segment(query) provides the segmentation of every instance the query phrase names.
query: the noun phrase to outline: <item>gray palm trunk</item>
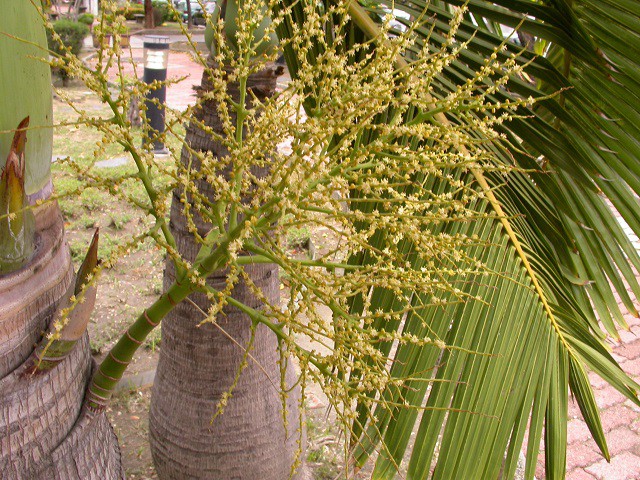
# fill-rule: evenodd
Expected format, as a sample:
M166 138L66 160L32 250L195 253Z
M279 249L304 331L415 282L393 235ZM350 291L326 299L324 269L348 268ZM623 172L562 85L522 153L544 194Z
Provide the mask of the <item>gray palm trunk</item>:
M51 370L36 375L29 373L33 360L31 356L34 346L53 319L56 308L73 280L73 270L68 247L64 240L63 221L56 203L44 205L36 214L37 250L31 261L20 270L0 276L0 479L22 479L99 480L124 478L117 439L104 413L95 414L83 407L84 394L93 366L87 334L78 342L68 357Z
M217 326L210 324L199 325L209 305L204 295L195 294L189 297L192 302L182 302L163 320L160 356L150 407L150 440L153 457L159 477L163 479L201 478L227 480L284 480L290 477L300 437L299 392L296 388L288 394L287 405L288 426L284 426L280 392L280 357L278 353L276 336L262 325L256 329L248 365L243 371L223 414L212 421L218 400L231 388L252 334L250 319L238 309L227 306L217 318ZM179 192L175 192L171 209L171 228L182 256L190 261L194 260L199 247L187 227ZM279 297L278 267L272 264L245 266L245 270L271 304L277 304ZM186 144L195 152L212 152L214 159L228 154L226 148L213 140L192 121L187 129ZM248 86L257 98L263 99L274 94L278 69L268 68L249 78ZM215 102L208 99L194 114L196 119L222 135L222 127ZM241 281L234 289L233 296L250 307L260 309L262 304ZM181 160L184 167L197 171L200 162L184 147ZM208 279L208 284L218 289L224 288L226 271L218 271ZM215 193L204 180L196 181L200 192L212 198ZM174 280L174 270L168 261L165 273L165 288ZM197 215L194 220L203 236L211 227ZM294 369L290 364L285 375L289 386L294 384ZM228 88L235 101L239 101L238 84L231 84ZM206 91L211 87L205 71L200 89Z

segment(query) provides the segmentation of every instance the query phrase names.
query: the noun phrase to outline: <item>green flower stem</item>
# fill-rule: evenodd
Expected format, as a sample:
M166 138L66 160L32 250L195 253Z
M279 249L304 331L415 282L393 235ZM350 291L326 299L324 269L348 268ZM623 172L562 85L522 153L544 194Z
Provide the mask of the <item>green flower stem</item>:
M87 397L87 405L96 412L105 408L113 390L130 362L134 354L150 332L155 328L169 311L178 303L194 291L192 284L181 284L173 283L169 289L163 294L148 308L135 321L112 349L96 371L90 385Z
M97 370L92 379L87 397L87 405L96 412L104 409L112 393L138 348L140 347L148 335L175 306L190 294L197 291L206 291L207 286L199 286L197 279L192 279L185 274L172 284L166 292L139 316L136 320L110 351ZM223 237L210 254L206 252L213 247L203 244L198 255L201 259L195 263L194 268L200 278L205 278L215 271L223 267L229 258L229 244L238 239L243 232L245 225L239 225ZM262 219L257 222L257 226L268 224L268 220Z
M248 114L245 105L246 99L247 77L243 76L239 81L240 100L234 107L236 111L236 137L235 139L239 149L242 149L244 129L244 122ZM238 165L234 165L234 177L233 182L234 198L238 200L233 200L230 209L229 228L232 229L236 227L238 222L237 205L241 191L242 183L244 172Z
M364 267L360 265L345 264L312 260L303 260L289 259L288 262L298 265L331 269L339 268L351 270L361 269ZM254 255L249 256L242 256L237 259L235 263L241 266L255 264L274 263L274 256Z
M301 196L313 193L316 189L318 185L327 185L332 179L340 174L342 174L364 170L376 167L380 163L371 161L371 162L363 163L346 168L342 165L338 165L335 167L324 177L319 178L313 182L309 182L307 188L301 194Z
M33 374L45 372L53 368L67 357L77 342L77 340L56 340L48 347L41 343L34 352L33 357L33 367L29 367L29 373L33 373Z
M229 304L237 308L249 316L254 325L260 323L267 327L276 334L279 340L290 343L290 337L283 332L283 325L275 323L269 320L269 318L261 312L242 303L232 297L227 298ZM296 345L294 345L297 351L303 355L312 364L318 368L320 372L327 376L332 376L331 372L328 366L320 360L310 351Z
M260 264L273 263L272 259L264 256L258 255L252 255L248 256L242 256L237 258L235 262L237 265L242 266L247 265Z
M332 298L324 299L326 305L332 312L335 317L343 318L351 323L350 327L359 331L363 331L361 326L353 318L349 313ZM288 270L288 274L297 279L297 281L319 297L317 298L322 298L322 291L306 278L301 276L296 272ZM281 267L286 269L286 264L280 259L271 255L268 251L252 245L247 245L247 250L263 256L272 258L272 261Z
M166 242L172 249L177 250L177 245L168 225L164 215L157 210L156 203L158 197L158 193L154 187L151 179L145 168L144 163L135 147L132 146L131 141L123 139L116 140L126 151L130 153L135 163L138 170L138 176L142 182L151 204L151 213L154 217L157 224L159 224ZM118 104L106 94L104 100L110 107L114 114L113 121L122 128L126 127L126 122L118 108ZM184 274L184 267L175 262L176 276L180 276Z

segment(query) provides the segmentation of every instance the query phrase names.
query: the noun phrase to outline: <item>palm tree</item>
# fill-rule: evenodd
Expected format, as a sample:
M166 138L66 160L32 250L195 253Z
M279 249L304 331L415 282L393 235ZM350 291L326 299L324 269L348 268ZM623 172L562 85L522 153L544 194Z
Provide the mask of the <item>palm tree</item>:
M145 22L145 28L149 29L155 27L154 22L153 9L152 0L144 0L144 7L145 19L144 24Z
M616 290L630 311L636 312L623 282L640 291L631 267L640 267L640 259L606 203L607 199L636 231L640 231L637 213L638 184L633 159L637 156L635 112L623 99L634 91L634 56L612 38L626 37L628 43L637 37L631 18L638 18L638 10L623 2L613 2L617 29L604 31L600 11L587 4L543 6L528 1L501 6L479 0L465 10L444 2L376 2L378 11L368 12L355 1L348 4L349 19L339 13L319 16L325 23L313 33L322 37L299 58L290 43L284 48L291 75L324 61L323 49L337 45L352 54L350 61L366 63L377 47L391 48L379 21L381 13L394 12L395 21L406 25L390 33L401 36L405 27L416 41L395 60L399 79L421 50L442 51L467 42L452 63L445 63L430 88L429 100L402 112L402 120L408 127L422 121L445 127L466 127L487 114L481 110L468 115L446 112L448 95L471 79L480 83L493 104L531 97L538 100L532 108L520 101L517 117L498 128L513 148L503 149L500 143L485 148L502 169L484 171L475 166L457 175L480 194L475 209L480 221L440 223L424 227L445 235L481 239L464 253L496 274L488 280L480 274L462 276L445 264L443 283L459 287L435 303L421 294L374 287L349 299L347 318L357 318L365 310L404 314L391 321L382 314L372 326L378 331L439 339L426 344L382 342L377 345L383 356L393 355L391 388L362 397L350 430L354 465L357 469L377 450L374 478L395 477L416 427L418 433L409 453L407 469L411 477L457 478L511 476L528 428L527 475L532 477L543 427L548 478L562 478L565 472L567 401L570 388L605 458L609 455L586 371L594 370L637 404L637 385L625 375L607 351L600 323L609 335L617 337L616 324L626 327L613 295ZM332 12L331 1L311 5L287 1L278 3L279 35L285 40L295 37L315 5L318 11ZM476 73L494 58L522 65L522 73L504 86L497 71L489 70L479 81ZM454 184L417 171L407 189L445 194ZM546 55L538 57L504 38L503 26L519 27L536 38L535 47ZM369 197L354 184L349 204L360 213L385 212L385 202ZM374 234L372 249L351 256L345 268L371 265L374 247L387 245L386 231ZM392 145L411 145L416 151L427 146L427 140L402 136L377 154L380 162L393 155ZM425 259L414 254L418 246L405 238L397 247L416 271L425 266ZM356 385L365 375L361 366L343 380ZM377 141L373 130L358 137L358 147ZM305 106L313 118L317 101L310 89ZM161 413L166 416L190 403L188 396ZM391 108L377 116L378 125L396 117ZM608 92L603 102L592 103L593 91ZM161 398L180 392L178 383ZM175 421L170 428L177 432L186 425ZM261 317L253 308L245 308L256 319ZM193 339L182 343L186 353ZM161 423L160 413L154 413L154 422ZM437 443L442 454L434 458ZM335 316L346 315L335 307Z
M492 172L471 168L460 177L480 194L475 209L481 219L475 222L442 222L427 228L448 235L461 234L480 239L464 253L498 275L457 277L459 270L450 267L442 282L459 287L449 294L467 298L464 303L442 297L437 307L423 295L376 287L350 297L346 313L335 307L334 314L355 318L365 310L404 314L389 322L383 314L373 326L378 331L436 337L437 342L396 344L390 341L375 344L381 353L392 356L393 387L359 397L358 415L350 426L353 463L356 468L378 450L374 478L394 477L404 457L408 458L407 472L413 478L425 478L433 468L434 478L487 478L511 476L528 427L527 474L532 477L543 428L548 478L564 477L568 391L570 387L603 454L609 456L586 371L594 370L637 404L637 385L624 374L606 350L600 325L612 336L624 321L613 298L615 290L630 311L636 312L623 283L640 292L633 273L640 260L607 205L608 200L636 232L640 232L637 197L637 110L629 100L638 97L636 58L638 6L625 0L609 0L607 12L588 1L542 3L473 0L468 11L453 9L454 2L395 1L376 3L387 8L368 13L356 1L348 4L349 20L339 11L335 16L321 15L323 42L312 43L301 60L287 43L284 49L292 75L321 61L324 47L336 45L347 50L360 43L350 61L365 65L376 49L390 51L378 13L395 12L396 21L408 25L416 43L396 59L397 80L422 49L444 50L469 42L452 62L444 65L431 86L430 99L403 111L401 121L410 126L420 122L448 127L465 126L485 113L455 114L444 109L449 93L475 75L492 55L506 61L521 48L503 39L503 25L517 27L535 36L540 58L524 51L518 59L525 71L505 87L491 74L482 79L488 98L501 102L531 96L541 99L529 109L522 101L517 119L498 127L515 149L502 149L500 142L488 148L495 162L506 167ZM168 272L167 281L174 284L126 333L133 343L140 343L144 335L190 288L179 285L184 276ZM303 25L313 7L331 13L332 2L301 2L286 0L276 3L280 10L279 34L284 40L294 36L294 24ZM381 229L372 237L372 248L353 255L338 267L348 272L372 263L375 247L388 241ZM408 187L420 192L451 193L452 184L417 171ZM356 213L385 212L385 205L356 187L347 203ZM51 461L25 456L25 473L52 464L68 479L73 461L61 462L55 452ZM253 300L236 293L244 301L228 299L259 324L253 342L257 346L261 326L267 325ZM117 378L106 370L99 372L91 388L92 398L107 399L101 390ZM411 254L420 247L405 239L397 245L415 270L423 267L424 258ZM61 445L95 444L78 436L98 431L79 424ZM417 150L427 146L425 139L400 137L392 140ZM345 379L351 386L360 382L367 359ZM358 147L376 142L374 129L358 137ZM234 238L232 228L218 247L221 256ZM237 333L240 353L254 332ZM57 216L36 216L36 228L44 238L43 221ZM306 101L310 118L314 115L314 91L310 91ZM381 164L393 154L378 146L377 159ZM391 110L375 117L380 126L395 115ZM456 36L451 36L452 17L462 14ZM207 423L216 409L209 405L200 410ZM205 274L218 258L197 262ZM122 372L125 362L116 346L114 361ZM175 250L194 260L187 242ZM83 421L102 422L104 417L82 414ZM36 187L27 187L28 193L39 189L49 178L45 173ZM270 303L277 303L266 285L262 290ZM192 400L187 398L172 409L187 408ZM3 130L14 129L26 111ZM195 126L209 125L205 113ZM27 267L1 280L30 271ZM173 225L179 239L182 226ZM409 442L415 426L417 440ZM253 360L246 354L247 371ZM55 417L67 421L74 414ZM3 446L3 454L17 451ZM558 96L545 96L563 89Z
M201 324L210 308L210 300L202 293L190 295L189 301L180 303L163 319L161 351L152 393L149 419L151 447L156 470L161 478L257 478L277 480L289 478L298 459L295 453L301 441L299 411L299 390L293 388L286 401L288 427L284 426L280 374L280 359L277 336L263 325L254 325L249 316L238 308L230 305L224 308L215 324ZM228 148L211 134L224 135L223 123L215 100L205 100L198 106L187 129L181 160L186 175L197 177L203 152L213 156L206 161L215 162L230 154ZM173 193L170 226L182 258L193 264L201 247L189 222L195 222L198 234L204 238L214 225L200 214L188 212L184 189ZM279 303L279 277L277 265L266 263L246 266L245 272L271 305ZM281 74L282 67L271 67L249 76L246 84L248 109L274 94L277 76ZM246 282L241 280L230 294L244 305L260 310L264 300L256 296ZM229 270L221 270L209 275L207 283L217 290L225 290ZM213 200L217 193L205 179L195 179L199 195ZM244 102L239 82L229 82L226 93L236 102ZM176 278L174 262L168 259L164 279L166 290ZM199 92L205 93L213 90L210 70L205 70ZM286 372L286 385L294 386L294 373L291 365ZM267 173L264 167L253 172L259 178ZM229 165L221 171L228 177L233 168ZM218 416L220 403L225 400L224 413ZM237 116L235 112L230 120L235 125ZM210 61L209 68L219 68ZM232 392L227 404L225 397Z
M56 202L47 200L52 192L49 168L52 148L52 105L50 68L46 61L46 38L40 13L30 1L6 2L0 22L0 57L3 67L0 77L0 89L3 93L3 113L0 119L0 155L7 160L2 176L2 191L0 281L0 402L3 406L0 417L0 469L3 478L15 479L30 478L90 479L119 478L123 475L117 441L105 414L95 415L83 407L85 391L92 369L87 333L68 341L76 346L45 366L35 358L34 344L41 342L42 334L56 318L61 304L67 301L74 276L68 247L64 241L63 222ZM47 201L34 209L23 209L39 200Z
M416 40L395 62L399 72L411 64L424 47L434 52L468 42L457 58L443 67L431 86L432 103L408 109L401 120L409 125L417 119L447 126L463 125L469 118L445 109L447 95L466 84L488 60L517 58L525 73L512 77L507 87L496 84L497 77L488 75L481 83L494 103L529 97L541 98L533 107L519 107L520 116L498 127L513 147L510 154L495 147L491 153L499 163L517 168L506 175L472 169L466 176L485 197L475 208L490 215L478 222L432 225L434 230L449 234L477 235L491 246L471 247L466 253L500 274L492 277L445 278L475 300L429 307L429 299L417 294L402 296L381 287L350 298L350 313L376 308L390 312L410 309L403 321L379 320L374 328L439 338L451 349L428 345L382 343L378 348L393 357L391 376L402 383L361 401L350 428L353 466L357 469L377 451L373 478L394 478L401 467L409 478L512 478L523 441L528 434L526 477L532 479L543 431L547 479L565 476L568 395L571 391L604 458L610 458L587 372L594 371L637 405L639 386L626 376L609 353L604 341L607 335L617 339L617 327L628 328L613 295L618 294L629 312L638 314L624 283L637 295L640 291L634 272L640 267L640 258L617 221L615 211L640 234L638 98L638 58L640 3L621 0L556 2L381 0L373 2L349 2L349 22L344 27L344 16L324 16L323 36L339 35L345 50L371 39L370 50L389 45L381 20L389 12L394 16L391 37L406 33ZM305 2L285 0L278 3L280 39L291 39L312 10ZM293 79L303 67L320 63L325 47L337 39L324 39L299 58L288 45L284 53ZM445 191L452 186L418 172L412 182L429 191ZM534 53L526 50L503 32L516 28L535 39ZM410 254L415 246L406 241L402 246L414 269L423 267L425 261ZM368 253L350 256L351 265L366 265L373 260ZM382 202L355 203L362 210L384 209ZM463 15L452 39L452 18ZM376 118L379 125L394 114L390 110ZM333 2L322 1L315 8L327 11ZM313 115L314 97L307 100L308 114ZM376 141L373 133L358 140L362 143ZM353 384L361 378L356 370L349 379ZM409 143L411 138L397 138L397 144ZM378 232L377 241L383 245L384 232ZM425 142L412 142L416 151Z

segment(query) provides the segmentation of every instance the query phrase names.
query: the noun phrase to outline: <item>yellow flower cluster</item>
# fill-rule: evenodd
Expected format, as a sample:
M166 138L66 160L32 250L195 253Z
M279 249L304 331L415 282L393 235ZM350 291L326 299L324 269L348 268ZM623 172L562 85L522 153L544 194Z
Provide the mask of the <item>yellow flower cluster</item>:
M403 344L429 345L438 350L449 348L441 338L403 330L407 317L417 318L430 330L425 313L435 306L468 301L458 283L487 272L472 252L482 242L463 233L443 233L443 226L483 221L487 215L485 193L477 184L472 170L508 174L512 167L498 162L493 150L510 148L495 128L517 115L518 107L532 104L532 99L496 102L494 94L508 87L509 78L522 74L522 65L514 57L499 63L497 54L490 55L474 77L460 84L452 93L440 96L437 87L438 77L467 46L455 36L465 9L457 9L447 41L436 52L425 42L417 42L412 28L388 40L388 22L381 24L381 38L345 46L343 40L352 26L346 2L331 2L325 12L313 2L302 2L309 20L302 30L293 24L295 36L280 45L293 55L298 71L285 89L261 99L249 86L252 78L270 66L276 53L257 55L259 45L287 20L290 11L276 9L277 1L245 0L238 16L233 48L222 18L212 22L215 50L206 65L207 88L199 94L199 104L183 113L169 110L166 136L173 136L190 122L220 147L221 155L198 151L186 140L182 147L190 161L182 163L176 150L169 164L144 152L134 140L126 113L130 100L158 87L137 82L114 93L103 74L111 63L121 69L125 58L119 46L101 56L95 71L76 61L67 62L73 75L83 79L112 109L113 118L96 118L82 111L80 120L104 134L97 150L117 142L133 157L148 199L125 198L154 217L155 227L134 240L149 236L167 251L182 279L208 295L213 305L203 318L212 322L228 303L243 309L255 324L265 324L280 337L283 357L296 356L304 379L316 378L344 418L354 418L353 398L367 396L370 400L400 381L390 375L389 353ZM172 190L177 188L189 229L202 245L201 255L194 263L180 257L167 223L167 206ZM302 226L327 234L327 245L313 258L301 260L288 255L285 243L288 230ZM257 262L277 264L285 280L283 304L269 300L242 267ZM232 290L242 280L265 305L260 311L237 303ZM204 278L214 269L229 269L225 288L216 291L207 286ZM82 175L116 195L124 195L116 187L124 178L105 183L83 168ZM217 118L219 129L191 115L200 109ZM412 61L400 66L396 60L401 54ZM445 125L437 119L442 112L451 122ZM264 16L271 16L271 23L264 29ZM164 176L172 181L163 183L157 179Z

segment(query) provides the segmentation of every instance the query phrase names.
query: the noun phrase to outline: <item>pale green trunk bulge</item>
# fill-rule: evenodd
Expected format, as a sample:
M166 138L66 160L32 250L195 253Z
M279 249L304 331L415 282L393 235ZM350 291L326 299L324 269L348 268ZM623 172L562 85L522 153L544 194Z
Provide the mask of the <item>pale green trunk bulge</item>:
M2 113L0 117L0 157L2 164L7 157L13 135L12 131L24 117L30 116L30 126L25 156L28 160L26 167L26 193L32 195L46 187L50 179L50 166L52 150L52 104L50 68L48 64L48 54L45 48L47 44L41 16L29 0L0 0L0 33L0 63L2 70L0 77L0 94L2 98Z
M84 395L92 366L87 334L78 342L68 357L47 372L33 374L31 355L34 347L55 317L56 307L64 297L73 279L73 271L68 248L63 239L63 222L57 205L50 202L36 211L36 230L38 234L38 248L32 261L20 270L0 277L0 406L0 477L4 480L38 479L91 480L116 479L123 478L119 449L115 435L104 414L95 415L83 409Z

